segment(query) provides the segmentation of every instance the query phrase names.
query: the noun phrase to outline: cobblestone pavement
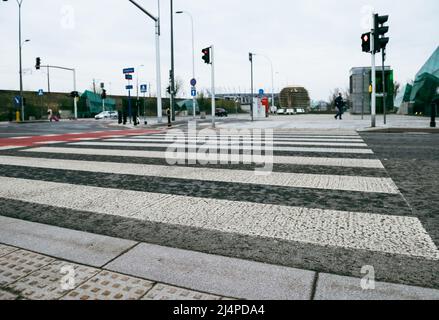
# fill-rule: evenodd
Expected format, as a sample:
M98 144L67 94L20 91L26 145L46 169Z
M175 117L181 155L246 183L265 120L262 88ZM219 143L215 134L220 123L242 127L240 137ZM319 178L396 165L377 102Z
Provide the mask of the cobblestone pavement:
M235 142L227 158L237 154L245 161L209 163L211 159L221 159L222 146L202 145L203 137L190 137L188 146L181 147L183 131L176 135L177 144L167 141L164 133L92 137L0 150L0 215L98 234L174 248L190 250L283 266L352 277L362 277L363 266L373 266L378 281L434 288L439 288L439 254L434 216L427 205L424 211L415 211L409 193L412 186L401 183L405 170L402 165L394 169L400 173L393 175L386 160L375 153L377 143L351 130L305 130L276 130L272 141L266 141L261 145L266 153L261 155L258 162L248 157L258 139L248 134L242 138L242 145ZM129 290L121 296L109 292L107 282L112 275L99 273L62 298L139 298L151 296L169 296L172 289L153 290L149 296L148 282L141 282L138 290ZM131 288L130 279L116 278L118 285ZM48 268L27 283L35 282L53 269ZM45 297L50 295L33 290L29 295ZM192 293L175 290L176 295L197 296ZM86 277L93 271L85 269L77 274ZM18 280L11 275L3 281L7 284ZM263 172L264 167L272 168L272 172ZM411 184L417 184L414 176ZM54 288L51 294L58 295Z
M17 248L0 244L0 300L122 300L219 300L227 298L167 285L100 269L63 261Z

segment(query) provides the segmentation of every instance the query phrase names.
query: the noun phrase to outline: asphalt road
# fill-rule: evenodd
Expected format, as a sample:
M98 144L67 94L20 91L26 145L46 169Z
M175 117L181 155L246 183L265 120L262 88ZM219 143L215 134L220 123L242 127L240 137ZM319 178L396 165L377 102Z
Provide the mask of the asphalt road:
M394 134L378 133L360 134L375 153L377 157L381 160L389 174L399 188L412 210L414 215L419 218L437 246L439 246L439 134L434 134L400 133Z
M110 126L108 121L83 120L78 121L71 121L51 122L53 123L45 122L23 123L0 123L0 138L16 137L33 136L53 134L59 134L74 133L95 131L102 130L116 130L120 128Z

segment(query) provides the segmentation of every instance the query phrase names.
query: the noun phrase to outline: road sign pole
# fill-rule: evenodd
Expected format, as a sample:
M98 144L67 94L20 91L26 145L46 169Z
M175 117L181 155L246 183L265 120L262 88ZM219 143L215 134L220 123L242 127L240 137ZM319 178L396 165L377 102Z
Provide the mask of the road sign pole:
M128 109L129 117L129 121L131 125L132 122L132 115L131 100L131 94L129 89L128 91L129 96L128 99L128 105L129 111Z
M214 129L215 127L215 112L216 108L215 95L215 60L214 49L214 45L212 45L211 48L211 61L212 85L212 125Z
M372 29L371 37L372 63L372 72L371 70L372 76L371 74L372 80L372 88L371 107L371 127L376 127L376 72L375 51L375 34L376 30ZM372 17L373 25L375 25L374 20L375 22L375 15L376 14L372 13Z

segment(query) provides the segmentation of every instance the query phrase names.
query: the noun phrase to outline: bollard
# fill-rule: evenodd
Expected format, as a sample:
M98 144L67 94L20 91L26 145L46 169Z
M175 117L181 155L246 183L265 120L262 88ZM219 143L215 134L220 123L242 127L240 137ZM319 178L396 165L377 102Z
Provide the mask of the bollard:
M17 123L21 122L20 112L18 111L16 111L16 121Z
M168 122L168 127L172 127L171 118L171 112L169 108L168 108L166 112L167 112Z
M123 116L122 112L118 112L118 124L122 124L123 122Z

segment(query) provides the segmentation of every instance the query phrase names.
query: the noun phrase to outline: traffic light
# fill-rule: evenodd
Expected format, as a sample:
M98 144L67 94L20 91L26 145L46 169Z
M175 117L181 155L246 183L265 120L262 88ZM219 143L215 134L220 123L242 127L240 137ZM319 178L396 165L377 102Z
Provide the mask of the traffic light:
M169 85L167 88L167 93L170 94L171 94L171 88Z
M249 53L249 61L252 62L253 62L253 54L251 53Z
M206 64L210 64L211 62L211 56L210 52L211 48L209 47L210 48L206 48L202 50L203 56L202 58L203 60Z
M372 52L371 51L371 33L369 32L370 33L366 33L361 36L362 42L362 51L368 53Z
M40 70L41 66L41 59L42 58L38 57L36 59L36 64L35 66L36 70Z
M388 15L381 16L377 14L375 14L374 19L374 45L375 53L377 53L385 49L389 41L389 38L384 35L389 31L389 27L384 25L389 19Z
M107 98L107 94L105 89L102 89L102 92L101 97L103 100Z

